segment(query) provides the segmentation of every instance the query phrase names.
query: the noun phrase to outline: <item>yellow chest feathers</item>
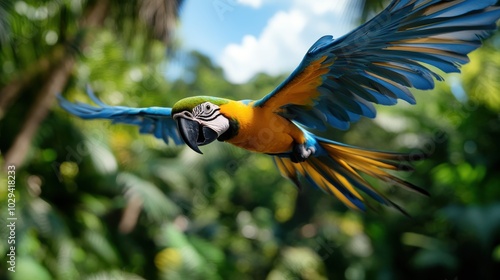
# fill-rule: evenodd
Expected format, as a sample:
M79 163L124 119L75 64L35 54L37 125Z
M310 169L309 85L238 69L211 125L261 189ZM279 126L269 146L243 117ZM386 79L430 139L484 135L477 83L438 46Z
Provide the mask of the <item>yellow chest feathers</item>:
M287 119L265 108L255 107L236 101L232 101L220 106L221 113L229 119L234 120L238 127L236 135L226 141L232 144L245 149L257 152L272 154L290 152L294 143L303 143L305 140L303 133L297 126Z

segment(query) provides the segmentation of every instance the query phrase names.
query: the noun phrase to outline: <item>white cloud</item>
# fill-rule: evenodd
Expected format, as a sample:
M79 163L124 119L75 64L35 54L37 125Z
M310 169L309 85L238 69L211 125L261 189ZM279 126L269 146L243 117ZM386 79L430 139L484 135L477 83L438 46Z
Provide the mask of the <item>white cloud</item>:
M235 83L243 83L249 80L257 73L262 72L273 75L290 72L298 65L308 49L321 36L330 34L338 37L349 31L350 23L349 15L346 11L346 6L359 1L349 0L326 1L322 0L294 0L289 11L281 11L272 16L266 26L258 37L245 35L240 43L227 45L218 60L229 80ZM250 0L238 0L246 2L254 2Z
M262 6L263 0L237 0L237 3L243 5L251 7L255 9L260 8Z

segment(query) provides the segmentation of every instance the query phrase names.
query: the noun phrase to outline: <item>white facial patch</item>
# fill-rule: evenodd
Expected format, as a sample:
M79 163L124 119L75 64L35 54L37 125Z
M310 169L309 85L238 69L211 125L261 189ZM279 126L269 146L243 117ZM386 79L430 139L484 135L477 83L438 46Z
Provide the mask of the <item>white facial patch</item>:
M226 132L229 127L229 120L220 113L220 107L209 102L205 102L197 106L193 110L193 115L196 120L201 124L215 131L219 136Z

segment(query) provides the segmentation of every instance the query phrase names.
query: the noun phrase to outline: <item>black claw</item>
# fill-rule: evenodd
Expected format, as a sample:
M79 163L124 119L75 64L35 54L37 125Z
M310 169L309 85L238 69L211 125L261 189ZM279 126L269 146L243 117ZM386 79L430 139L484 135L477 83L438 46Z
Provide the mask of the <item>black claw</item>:
M303 162L309 158L314 152L314 150L310 148L306 148L304 144L297 144L299 145L294 145L292 153L290 157L291 161L295 163Z

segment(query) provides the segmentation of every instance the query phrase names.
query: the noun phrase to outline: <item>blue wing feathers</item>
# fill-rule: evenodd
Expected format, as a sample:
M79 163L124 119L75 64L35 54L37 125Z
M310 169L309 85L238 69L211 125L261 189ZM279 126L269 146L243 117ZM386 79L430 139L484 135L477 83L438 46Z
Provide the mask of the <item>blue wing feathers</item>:
M332 36L324 36L314 43L296 70L278 88L254 104L261 106L268 100L289 84L309 66L326 56L320 67L328 69L327 73L321 75L322 83L315 89L320 95L316 98L314 107L325 113L327 124L343 129L350 123L360 118L353 115L374 117L374 110L366 110L366 103L370 102L386 105L395 105L400 98L414 105L415 100L408 88L427 90L434 88L435 84L434 80L443 81L442 77L425 65L431 65L447 73L460 72L460 66L469 62L468 54L481 46L481 40L490 36L497 28L496 22L500 17L500 7L494 6L497 0L453 0L449 1L435 0L394 0L386 9L366 23L348 34L334 40ZM307 114L311 107L291 104L286 106L286 110L293 110L295 115ZM305 123L297 119L293 119L306 126L317 127L322 118L305 118ZM366 101L362 106L360 100Z
M426 48L433 49L443 50L447 52L454 53L455 55L459 55L463 53L469 53L473 51L478 48L480 43L476 42L471 42L473 43L454 44L448 43L449 44L441 43L426 43L425 46ZM393 44L393 45L397 46L416 47L414 48L422 47L422 45L421 44L411 43L403 43L399 44Z
M104 104L100 99L99 100L92 89L88 83L86 86L86 92L89 97L90 97L93 102L101 107L106 107L109 105ZM90 107L88 104L87 107ZM61 100L61 98L58 99Z
M324 47L326 47L334 40L332 35L326 35L322 37L315 42L308 51L307 53L309 54L313 54L319 51Z
M172 119L171 112L171 108L158 107L140 108L132 108L121 106L111 106L107 105L97 98L91 89L87 86L87 93L91 100L99 106L97 107L80 102L72 103L59 95L58 99L61 107L70 113L83 119L108 119L115 123L124 123L139 126L139 133L152 134L157 138L164 140L168 145L170 138L176 145L185 144L178 133L176 122Z

